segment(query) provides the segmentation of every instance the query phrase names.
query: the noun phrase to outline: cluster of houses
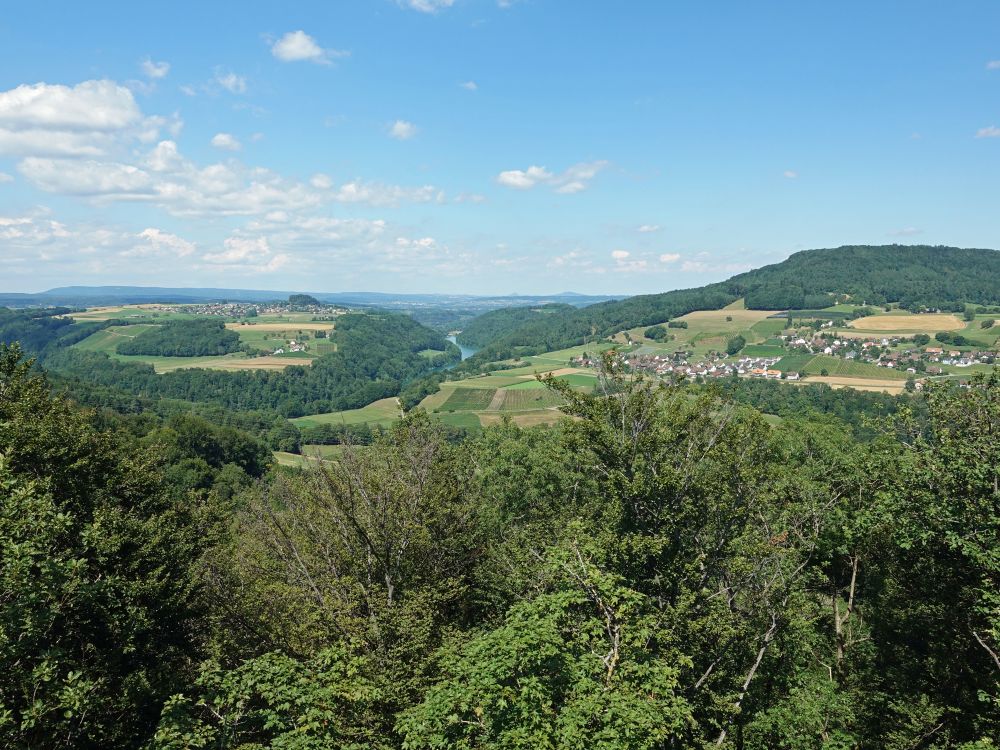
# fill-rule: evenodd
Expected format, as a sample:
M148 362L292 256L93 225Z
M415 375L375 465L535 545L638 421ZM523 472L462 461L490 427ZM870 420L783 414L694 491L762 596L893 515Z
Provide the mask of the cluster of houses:
M313 313L318 315L333 316L344 314L347 309L333 308L327 305L292 305L286 301L274 302L219 302L177 305L151 304L145 308L166 312L179 312L189 314L227 317L234 318L250 318L266 314L283 314L292 311Z
M788 337L785 344L790 350L834 356L860 361L883 367L902 369L912 373L922 370L930 375L942 374L944 370L938 365L964 367L978 364L993 364L997 358L997 352L981 351L963 352L959 350L936 346L919 347L914 344L911 349L891 350L908 340L901 337L874 337L865 339L824 337L818 336L808 340L798 337Z
M946 374L946 367L967 367L978 364L992 364L1000 362L1000 353L988 351L964 352L944 346L919 346L904 336L874 336L866 338L840 337L827 331L805 336L798 334L780 336L787 353L822 354L904 371L915 376L933 376ZM795 381L803 377L802 373L782 371L774 367L782 357L741 357L735 361L720 353L712 353L698 361L690 361L693 352L678 350L656 354L624 353L622 359L631 369L665 377L677 376L715 378L730 376ZM582 367L597 367L597 357L586 354L572 359L571 364Z
M281 347L274 350L273 354L277 355L286 353L299 352L304 352L308 350L308 345L304 342L299 342L292 340L288 343L287 348Z
M700 362L692 363L687 360L691 353L680 350L671 354L626 354L621 357L631 370L645 372L662 377L715 378L738 376L771 379L799 380L801 376L796 372L783 372L774 368L780 357L743 357L734 363L719 355L711 356ZM597 361L592 357L585 355L572 359L571 364L582 367L596 367Z

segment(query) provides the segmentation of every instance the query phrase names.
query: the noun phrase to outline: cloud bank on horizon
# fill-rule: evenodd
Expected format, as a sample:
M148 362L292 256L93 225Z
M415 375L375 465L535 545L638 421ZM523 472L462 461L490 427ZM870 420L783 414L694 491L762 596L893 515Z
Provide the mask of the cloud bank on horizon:
M249 7L235 19L222 8L182 1L169 8L144 8L126 17L98 8L69 8L58 30L32 5L11 10L0 29L0 252L4 291L34 291L67 283L363 289L405 292L542 293L563 290L636 294L697 285L775 261L806 247L896 242L1000 247L993 195L1000 152L1000 112L990 105L1000 88L999 8L985 3L957 11L929 3L904 16L864 5L869 22L859 30L844 9L799 8L777 22L750 9L671 8L649 3L630 7L486 0L385 0L334 8L318 2L288 9ZM852 56L836 55L845 34L852 38ZM921 82L919 103L902 84ZM571 9L575 34L564 33Z

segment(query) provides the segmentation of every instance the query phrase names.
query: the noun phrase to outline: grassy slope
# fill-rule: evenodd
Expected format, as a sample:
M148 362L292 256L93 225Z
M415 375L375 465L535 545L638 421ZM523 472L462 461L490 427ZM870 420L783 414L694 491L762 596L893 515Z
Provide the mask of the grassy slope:
M400 415L398 400L394 397L379 400L362 408L358 409L312 415L291 420L295 424L300 427L314 427L323 424L358 424L362 423L377 424L383 426L391 425Z

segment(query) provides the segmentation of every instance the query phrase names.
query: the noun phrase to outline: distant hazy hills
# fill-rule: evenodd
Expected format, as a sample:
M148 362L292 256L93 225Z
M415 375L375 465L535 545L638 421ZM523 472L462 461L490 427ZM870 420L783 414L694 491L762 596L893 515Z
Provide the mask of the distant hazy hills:
M0 293L0 305L9 306L53 305L88 306L151 303L199 303L223 301L238 302L263 302L281 300L301 291L227 289L219 288L181 288L125 286L67 286L34 294ZM610 295L595 296L566 292L550 295L497 295L493 296L422 294L400 294L369 292L311 292L312 296L325 303L337 303L349 306L373 306L397 310L429 308L459 308L482 311L505 307L530 306L557 303L581 306L611 299Z

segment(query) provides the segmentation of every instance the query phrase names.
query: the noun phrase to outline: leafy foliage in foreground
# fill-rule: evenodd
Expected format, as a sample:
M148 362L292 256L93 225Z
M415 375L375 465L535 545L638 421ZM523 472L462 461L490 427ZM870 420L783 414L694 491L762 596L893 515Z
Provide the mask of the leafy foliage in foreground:
M32 375L17 349L0 348L0 733L5 745L17 747L133 747L147 735L167 696L184 684L184 671L194 653L190 628L194 620L197 579L194 566L201 542L189 508L165 491L151 458L109 432L99 432L65 402L51 397L44 379Z
M859 443L838 420L788 417L773 427L757 411L715 389L661 384L632 376L606 358L596 394L584 394L550 378L572 417L553 430L523 430L506 422L458 444L418 409L359 451L347 446L334 463L268 475L238 495L166 492L130 446L96 430L92 418L53 398L15 354L7 354L0 379L0 577L0 733L13 746L199 748L647 748L989 750L1000 728L1000 373L966 387L932 386L927 395L903 401ZM178 434L143 444L172 466L193 440L202 455L253 467L254 450L182 421L159 427Z

